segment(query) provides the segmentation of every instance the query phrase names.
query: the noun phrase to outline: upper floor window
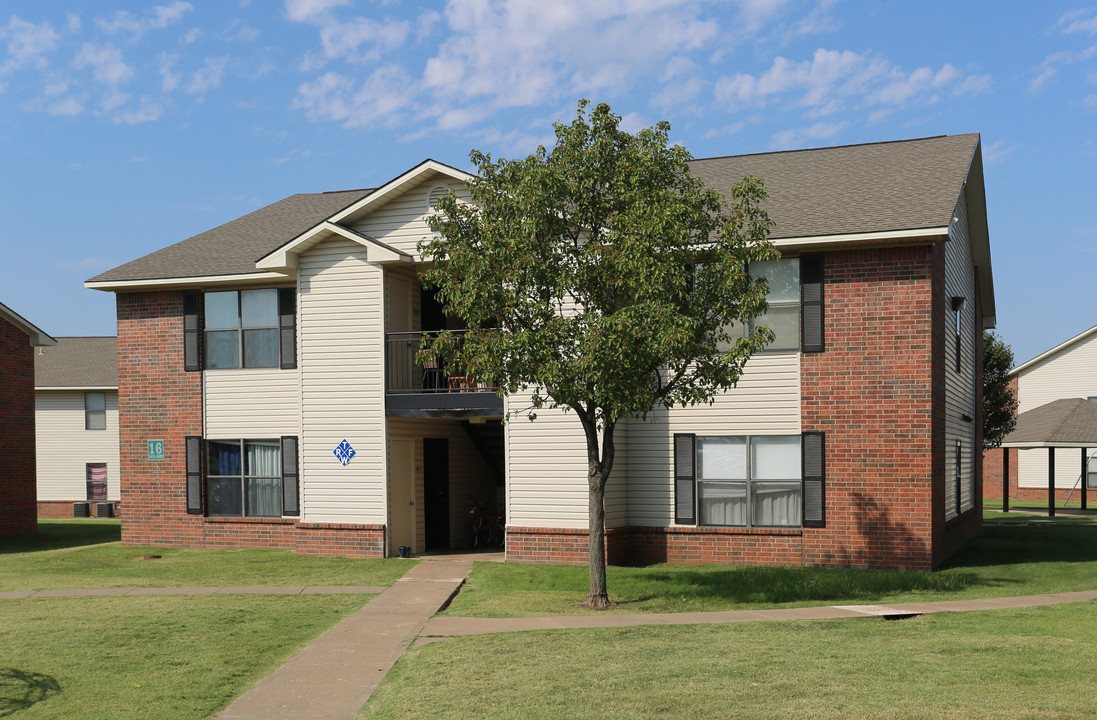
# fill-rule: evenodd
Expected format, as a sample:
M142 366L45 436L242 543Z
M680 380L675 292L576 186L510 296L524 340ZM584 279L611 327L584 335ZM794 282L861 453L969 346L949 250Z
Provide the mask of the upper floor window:
M800 320L800 258L791 258L773 261L763 261L751 263L747 269L753 277L765 277L769 288L767 299L769 307L767 312L743 324L737 323L728 330L733 341L760 326L769 326L776 334L775 341L766 346L765 350L798 350L800 346L799 328ZM729 348L721 347L723 351Z
M103 392L84 392L85 418L85 429L90 430L106 430L106 394Z
M278 289L258 289L206 293L204 297L206 368L256 368L277 367L279 363L279 324Z

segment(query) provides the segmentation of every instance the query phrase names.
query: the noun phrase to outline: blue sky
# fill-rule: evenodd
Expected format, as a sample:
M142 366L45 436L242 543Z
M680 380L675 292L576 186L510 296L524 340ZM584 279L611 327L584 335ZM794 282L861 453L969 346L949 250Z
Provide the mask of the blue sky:
M473 147L500 157L524 156L551 139L551 122L573 118L578 97L609 102L632 130L668 119L674 139L699 157L975 132L982 132L999 329L1021 362L1096 324L1097 202L1097 6L1054 2L866 2L775 0L697 2L670 0L459 0L419 4L362 0L168 0L162 2L6 0L0 14L0 301L53 335L114 334L114 295L82 288L84 279L295 193L377 186L428 157L467 169Z

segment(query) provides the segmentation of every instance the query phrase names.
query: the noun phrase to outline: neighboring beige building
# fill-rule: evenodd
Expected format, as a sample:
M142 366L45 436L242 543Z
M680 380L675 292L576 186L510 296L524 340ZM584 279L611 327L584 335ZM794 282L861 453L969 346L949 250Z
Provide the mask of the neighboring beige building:
M1059 399L1082 398L1097 402L1097 325L1011 370L1011 375L1015 378L1018 398L1018 413L1023 413ZM1048 484L1048 451L1042 448L1021 451L1011 450L1011 466L1017 470L1011 472L1011 495L1015 498L1046 500ZM1081 450L1063 448L1056 451L1055 482L1057 501L1069 498L1076 501L1080 498ZM1087 455L1091 457L1089 468L1089 489L1097 489L1097 448L1087 448ZM996 482L997 497L1001 497L1000 470L996 478L987 477L988 489Z
M70 517L74 515L74 502L89 502L91 515L100 515L100 504L111 503L102 510L114 512L120 499L117 358L116 337L61 337L55 347L41 348L35 353L35 405L37 464L37 503L39 516Z

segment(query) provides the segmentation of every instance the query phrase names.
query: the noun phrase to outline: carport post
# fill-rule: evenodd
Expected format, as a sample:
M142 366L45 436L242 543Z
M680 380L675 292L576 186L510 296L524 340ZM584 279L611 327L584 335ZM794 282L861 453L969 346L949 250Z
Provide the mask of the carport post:
M1003 512L1009 512L1010 463L1010 452L1009 448L1003 448L1003 487L1002 491L1003 497Z
M1088 474L1088 461L1087 448L1081 448L1081 510L1087 510L1087 496Z
M1055 517L1055 447L1049 447L1048 507L1048 518Z

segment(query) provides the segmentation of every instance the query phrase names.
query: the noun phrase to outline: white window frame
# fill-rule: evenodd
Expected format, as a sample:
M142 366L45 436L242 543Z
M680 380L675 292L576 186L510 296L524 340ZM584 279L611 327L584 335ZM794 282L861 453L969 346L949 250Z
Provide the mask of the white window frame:
M698 526L711 527L738 527L776 529L803 528L802 505L803 501L802 434L783 435L744 435L726 436L696 435L694 466L696 470L695 486L697 514L696 521ZM745 524L729 524L704 522L704 486L721 484L742 484L745 488ZM774 438L795 439L795 454L797 470L794 476L786 478L755 478L753 444L757 442ZM724 478L706 479L704 475L704 464L702 456L702 448L705 442L717 440L744 440L745 462L744 479L728 479ZM796 497L793 505L796 509L796 522L787 524L762 524L754 521L755 489L765 485L777 486L787 485L788 489L795 489Z

